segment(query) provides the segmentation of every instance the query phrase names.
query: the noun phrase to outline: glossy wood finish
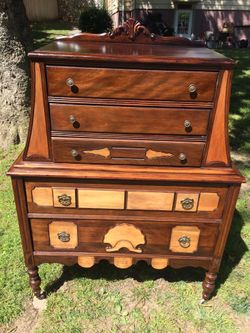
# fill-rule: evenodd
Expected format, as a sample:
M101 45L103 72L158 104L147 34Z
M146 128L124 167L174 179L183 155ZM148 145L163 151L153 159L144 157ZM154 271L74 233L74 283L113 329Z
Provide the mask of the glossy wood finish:
M160 37L152 34L138 22L130 19L111 33L102 35L81 34L63 38L30 53L32 80L32 112L26 148L10 169L9 174L12 178L24 256L34 294L41 299L40 279L37 266L45 262L90 267L104 259L124 270L142 259L156 269L188 267L201 267L207 270L203 286L203 299L208 301L213 291L231 224L240 186L244 179L230 162L227 128L233 61L205 47L201 44L177 37Z
M51 66L47 66L48 95L53 96L74 96L98 98L135 99L143 99L145 98L155 100L172 100L189 101L193 99L200 101L211 101L213 100L217 77L217 72L188 72L166 71L154 70L153 75L151 70L121 69L69 67L63 66L59 67ZM192 94L188 91L191 84L195 86L198 91ZM74 83L71 88L66 83L70 77Z
M62 138L52 138L52 147L54 159L55 162L83 163L116 164L156 165L179 166L200 166L201 164L203 151L205 146L203 142L197 142L165 141L137 140L91 139L93 140L78 138L70 139ZM153 155L146 155L152 151L156 153ZM76 152L76 156L72 156L72 151ZM184 159L181 159L181 154L184 154Z
M189 109L185 110L176 108L164 108L132 107L110 106L77 105L71 104L54 104L50 103L51 125L52 130L59 131L93 132L118 133L166 134L187 135L206 135L207 131L208 121L210 112L206 109ZM190 126L185 127L185 121L190 123Z

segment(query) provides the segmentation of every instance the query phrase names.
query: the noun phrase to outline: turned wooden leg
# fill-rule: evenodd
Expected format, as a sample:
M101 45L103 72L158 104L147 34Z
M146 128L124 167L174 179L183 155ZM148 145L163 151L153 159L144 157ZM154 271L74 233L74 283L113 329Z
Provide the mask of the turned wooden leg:
M202 285L203 287L203 300L206 301L210 299L213 292L215 288L215 281L217 277L217 274L215 273L210 272L206 272L205 278Z
M45 294L41 292L40 283L41 285L41 279L38 273L38 267L36 266L31 266L33 267L28 267L28 270L27 270L29 277L29 282L30 286L32 289L35 296L39 299L43 299L45 298Z

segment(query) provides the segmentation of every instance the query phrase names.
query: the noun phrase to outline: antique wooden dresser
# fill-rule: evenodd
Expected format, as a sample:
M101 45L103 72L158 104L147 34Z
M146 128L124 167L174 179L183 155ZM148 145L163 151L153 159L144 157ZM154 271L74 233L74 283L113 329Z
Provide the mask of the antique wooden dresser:
M12 179L25 260L34 294L39 298L44 297L40 289L39 264L55 262L67 265L78 264L83 267L90 267L104 259L119 268L127 268L141 259L156 269L163 269L169 266L176 268L188 266L203 267L206 271L203 287L203 300L209 299L214 289L216 279L231 224L237 198L243 178L231 164L228 139L228 117L233 61L197 43L181 38L155 36L139 23L130 18L126 23L109 34L96 35L82 34L60 39L29 54L32 76L32 111L26 149L13 165L8 173Z

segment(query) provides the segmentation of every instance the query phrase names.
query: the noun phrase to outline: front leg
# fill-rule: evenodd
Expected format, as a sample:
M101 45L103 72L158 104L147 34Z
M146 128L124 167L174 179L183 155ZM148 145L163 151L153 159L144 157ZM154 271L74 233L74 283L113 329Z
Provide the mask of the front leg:
M40 300L45 298L45 294L41 292L40 283L41 285L41 279L38 273L38 267L36 266L30 266L32 267L28 267L27 271L29 276L29 281L30 287L31 287L34 294Z
M206 272L205 278L202 284L203 290L202 298L203 296L202 303L205 301L206 301L210 299L213 292L214 292L215 286L215 281L217 277L217 273L210 272Z

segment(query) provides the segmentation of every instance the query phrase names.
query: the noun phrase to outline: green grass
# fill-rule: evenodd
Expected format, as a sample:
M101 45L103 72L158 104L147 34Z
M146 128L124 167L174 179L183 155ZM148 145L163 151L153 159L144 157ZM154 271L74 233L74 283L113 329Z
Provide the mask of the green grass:
M248 250L250 245L250 191L245 187L237 204L233 226L229 236L220 272L217 281L217 294L211 301L201 306L199 302L202 290L201 283L204 277L204 271L200 269L187 268L176 270L170 268L157 272L143 262L126 270L118 270L106 262L102 262L90 269L84 269L74 266L69 268L54 264L44 264L40 266L40 274L42 278L42 286L48 292L47 309L40 315L40 319L34 333L112 333L117 332L158 333L197 332L201 333L248 332L250 323L250 254ZM10 179L5 176L7 169L23 148L22 146L17 146L0 155L0 219L0 298L3 304L0 308L0 332L13 332L12 323L15 319L25 320L26 307L32 296L25 270ZM232 146L245 152L249 152L249 138L250 92L247 82L250 78L249 66L250 60L246 50L223 50L222 52L240 61L234 77L230 125ZM56 35L66 34L63 26L55 28L40 24L35 26L34 31L44 30L45 34L36 34L36 44L45 43ZM250 164L237 163L249 182L250 176Z
M72 23L61 21L52 21L48 22L42 22L32 23L31 27L34 44L34 48L38 48L49 43L50 42L59 37L64 36L71 34L73 29L76 28Z

